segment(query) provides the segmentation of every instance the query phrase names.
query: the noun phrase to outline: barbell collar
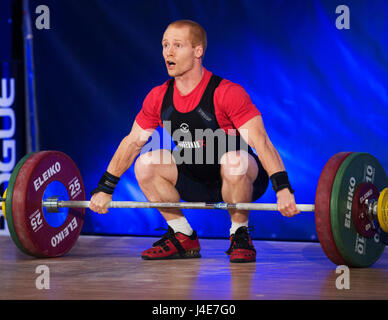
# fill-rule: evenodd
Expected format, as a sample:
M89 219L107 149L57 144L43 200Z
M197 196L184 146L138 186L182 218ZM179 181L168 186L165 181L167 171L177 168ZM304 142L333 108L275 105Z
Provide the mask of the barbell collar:
M52 213L56 213L60 212L58 208L58 197L52 196L54 197L50 197L46 198L46 200L42 202L42 206L45 207L48 212Z

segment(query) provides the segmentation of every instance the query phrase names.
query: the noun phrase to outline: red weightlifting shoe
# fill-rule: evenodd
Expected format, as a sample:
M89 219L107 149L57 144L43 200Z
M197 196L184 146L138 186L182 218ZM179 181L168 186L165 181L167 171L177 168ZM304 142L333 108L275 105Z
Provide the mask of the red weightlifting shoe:
M162 237L162 238L153 244L153 247L147 250L143 251L142 255L142 259L149 260L174 259L196 258L200 258L201 256L199 252L200 250L200 246L198 238L196 233L194 230L192 235L188 236L180 232L174 233L173 229L169 226L167 231Z
M256 251L252 243L251 237L248 232L248 227L241 227L236 230L235 234L231 235L230 238L231 243L230 248L225 253L230 256L230 262L242 263L245 262L252 262L256 261Z

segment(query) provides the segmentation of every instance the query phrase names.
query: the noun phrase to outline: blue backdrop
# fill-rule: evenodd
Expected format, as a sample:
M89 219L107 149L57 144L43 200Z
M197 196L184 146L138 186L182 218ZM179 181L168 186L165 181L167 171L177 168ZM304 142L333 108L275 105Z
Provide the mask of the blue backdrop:
M150 90L168 79L162 56L161 39L166 26L173 20L187 18L197 21L207 29L208 43L204 66L214 73L242 85L262 113L267 132L282 157L296 192L297 203L314 203L315 191L320 173L327 160L335 153L341 151L358 151L369 152L379 159L384 167L388 168L387 132L388 112L388 3L384 1L336 1L320 0L259 1L255 0L209 1L202 0L184 1L150 0L138 1L76 0L56 1L41 0L30 2L33 22L38 15L35 11L36 6L43 4L50 8L50 30L34 30L34 45L37 97L41 149L58 149L70 155L80 167L88 194L95 187L122 138L128 133L145 97ZM154 229L167 226L157 210L116 210L106 215L97 215L88 210L83 232L105 234L156 235L163 233ZM250 215L250 224L254 226L253 238L261 239L317 240L313 213L305 213L291 219L282 217L278 212L258 213ZM230 222L227 211L186 210L186 216L201 237L228 237ZM145 201L131 168L124 174L114 195L114 200L132 200ZM336 6L346 4L350 10L350 29L336 29ZM276 196L269 187L260 202L276 202Z

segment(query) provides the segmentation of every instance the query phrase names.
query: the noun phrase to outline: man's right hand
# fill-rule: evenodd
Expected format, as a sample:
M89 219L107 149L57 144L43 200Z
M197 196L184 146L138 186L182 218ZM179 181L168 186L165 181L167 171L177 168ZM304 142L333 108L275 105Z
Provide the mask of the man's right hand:
M91 210L100 214L104 214L108 212L108 207L107 209L108 203L112 201L112 195L102 192L96 192L92 197L90 201L89 207Z

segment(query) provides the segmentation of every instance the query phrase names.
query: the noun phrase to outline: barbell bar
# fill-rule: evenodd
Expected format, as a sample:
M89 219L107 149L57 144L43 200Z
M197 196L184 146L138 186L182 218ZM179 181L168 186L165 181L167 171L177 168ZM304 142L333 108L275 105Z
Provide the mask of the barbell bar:
M215 203L201 202L179 202L175 203L155 202L124 201L112 201L108 203L107 208L166 208L173 209L171 208L188 209L214 209L227 210L231 209L253 211L278 211L277 204L271 203L231 203L219 202ZM59 200L59 197L51 196L42 201L42 207L46 208L48 212L59 212L59 208L89 208L90 201L75 201ZM300 212L312 212L315 210L315 206L311 204L297 204L296 206ZM6 201L6 198L0 198L0 202Z
M155 202L125 201L112 201L108 203L107 208L135 208L139 209L146 208L154 208L159 209L166 208L171 209L175 208L182 209L211 209L228 210L232 209L250 211L278 211L278 206L274 203L231 203L219 202L215 203L201 202L179 202L175 203ZM42 207L47 209L48 212L53 213L60 212L60 208L89 208L90 201L75 201L59 200L59 197L51 196L42 201ZM369 214L376 218L378 217L378 201L365 202L368 206L367 210ZM297 204L296 207L301 212L315 212L315 204ZM0 202L5 202L7 198L0 197Z
M153 208L159 209L166 208L170 209L174 208L183 209L211 209L228 210L232 209L250 211L277 211L278 209L277 204L271 203L231 203L219 202L215 203L201 202L179 202L175 203L155 202L123 201L112 201L108 203L107 208L135 208L140 209L144 208L148 209ZM59 198L54 196L55 197L48 197L42 201L42 207L47 209L48 212L53 213L60 212L59 208L89 208L90 201L75 201L59 200ZM372 201L370 202L366 202L367 208L367 212L374 218L378 218L378 201ZM296 207L301 212L315 212L315 204L297 204ZM0 197L0 202L5 202L7 198Z

